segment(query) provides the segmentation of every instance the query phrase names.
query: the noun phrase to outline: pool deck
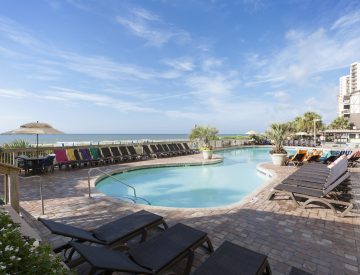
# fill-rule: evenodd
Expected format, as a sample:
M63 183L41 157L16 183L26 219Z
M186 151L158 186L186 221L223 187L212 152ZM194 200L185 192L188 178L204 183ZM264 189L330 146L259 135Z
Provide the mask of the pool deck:
M288 274L291 265L315 274L360 274L360 214L356 211L343 219L335 216L331 210L320 208L303 209L294 207L293 203L289 200L276 200L268 201L266 198L270 188L297 169L293 167L276 167L269 163L259 164L260 169L272 175L271 179L241 202L227 207L203 209L180 209L150 206L128 203L105 196L87 197L88 187L88 168L57 171L53 174L42 176L45 211L46 217L59 221L89 229L94 228L113 219L144 209L164 216L169 225L181 222L199 229L208 232L215 249L224 241L228 240L237 244L267 255L273 274ZM21 179L21 206L24 217L32 226L38 230L40 235L54 245L60 244L63 240L59 237L53 236L38 222L33 218L41 215L41 209L38 178ZM156 159L152 160L99 167L107 171L137 167L144 165L183 164L204 162L199 155L172 158ZM351 174L352 192L358 196L360 195L360 168L355 168ZM196 253L194 265L195 267L208 257L204 251L200 250ZM94 170L91 178L92 182L100 173Z

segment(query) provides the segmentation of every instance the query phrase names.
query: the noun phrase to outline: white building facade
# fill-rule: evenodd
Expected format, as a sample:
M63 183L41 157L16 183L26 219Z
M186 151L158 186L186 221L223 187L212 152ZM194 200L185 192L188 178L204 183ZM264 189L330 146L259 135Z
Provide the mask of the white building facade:
M353 127L353 129L360 129L360 62L356 62L351 64L350 69L350 75L340 77L339 82L338 108L338 115L348 118L350 123Z

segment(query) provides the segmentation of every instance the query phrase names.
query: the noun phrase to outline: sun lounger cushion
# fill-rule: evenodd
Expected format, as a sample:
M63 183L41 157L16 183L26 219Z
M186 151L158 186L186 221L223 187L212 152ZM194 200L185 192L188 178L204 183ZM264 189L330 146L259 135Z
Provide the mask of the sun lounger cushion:
M135 232L143 228L152 224L161 222L163 218L160 216L144 210L135 213L124 217L99 227L93 231L95 237L98 239L110 244L120 239L122 239Z
M233 275L264 274L266 266L270 269L269 265L266 265L267 261L267 256L250 250L227 241L226 241L191 275L216 275L220 274L229 275Z

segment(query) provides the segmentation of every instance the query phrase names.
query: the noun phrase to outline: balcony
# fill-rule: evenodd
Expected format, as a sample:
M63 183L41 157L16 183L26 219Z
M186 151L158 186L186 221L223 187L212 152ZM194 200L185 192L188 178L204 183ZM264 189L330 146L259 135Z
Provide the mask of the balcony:
M350 104L350 100L344 100L343 103L345 105L349 105Z
M344 114L350 114L350 110L348 109L346 109L341 112Z

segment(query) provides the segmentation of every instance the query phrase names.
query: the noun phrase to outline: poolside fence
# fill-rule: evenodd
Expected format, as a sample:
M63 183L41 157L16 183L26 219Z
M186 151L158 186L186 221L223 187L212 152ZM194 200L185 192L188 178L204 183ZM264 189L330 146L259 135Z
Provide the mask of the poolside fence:
M123 146L132 145L139 154L143 153L142 145L144 144L148 145L153 144L157 144L180 143L187 142L191 148L197 148L201 147L201 144L187 140L175 140L167 141L163 141L141 142L121 142L117 141L111 142L109 141L100 143L95 145L91 144L86 145L84 144L80 145L68 146L39 146L38 151L35 147L27 148L0 148L0 163L12 165L17 165L16 157L23 155L30 157L45 156L50 154L54 154L55 149L79 149L84 148L95 147L99 148L113 146ZM220 148L233 147L247 145L251 144L251 140L234 140L230 139L228 140L220 140L210 141L210 145L215 148Z

